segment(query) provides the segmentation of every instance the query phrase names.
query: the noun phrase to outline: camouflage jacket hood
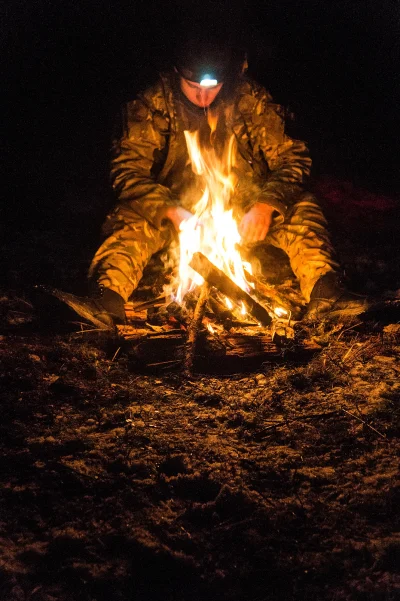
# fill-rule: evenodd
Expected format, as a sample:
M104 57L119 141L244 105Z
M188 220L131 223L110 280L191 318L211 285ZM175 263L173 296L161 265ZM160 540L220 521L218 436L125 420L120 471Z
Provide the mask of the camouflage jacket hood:
M175 73L162 74L156 84L125 105L122 115L122 130L112 146L111 180L120 204L128 203L134 211L145 218L156 227L160 227L167 206L181 204L181 199L175 192L171 180L171 174L184 144L183 132L187 125L187 113L182 95L177 88ZM234 197L246 210L256 202L265 202L284 215L305 183L310 171L311 163L305 143L288 137L284 130L284 114L282 108L274 103L268 92L254 81L242 77L227 98L222 95L218 103L218 112L224 116L228 135L234 134L237 145L239 159L237 170L238 182Z

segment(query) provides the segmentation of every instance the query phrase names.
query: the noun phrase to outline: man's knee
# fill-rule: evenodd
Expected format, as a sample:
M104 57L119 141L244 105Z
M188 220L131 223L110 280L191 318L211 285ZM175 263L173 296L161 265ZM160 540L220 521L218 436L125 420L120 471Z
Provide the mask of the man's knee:
M299 234L306 235L310 233L325 235L327 231L328 224L323 212L315 196L311 194L302 194L288 212L283 220L277 222L276 227L280 227L294 233L297 230Z

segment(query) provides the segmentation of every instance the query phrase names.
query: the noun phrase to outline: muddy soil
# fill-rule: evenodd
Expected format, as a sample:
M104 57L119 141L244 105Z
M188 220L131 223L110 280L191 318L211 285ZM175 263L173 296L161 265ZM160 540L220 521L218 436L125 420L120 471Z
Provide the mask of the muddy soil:
M0 296L1 324L0 487L0 600L9 601L185 601L189 600L254 601L395 601L400 593L399 481L398 454L400 383L400 315L383 312L366 321L316 325L311 335L322 348L306 361L266 360L233 375L199 373L188 379L177 370L153 373L139 369L119 343L82 330L78 325L40 318L31 284L43 282L77 293L94 245L82 236L92 216L83 214L79 224L46 225L3 240L3 255L8 256L9 276ZM387 299L399 297L398 218L395 199L355 189L341 182L319 181L318 188L343 263L354 290Z

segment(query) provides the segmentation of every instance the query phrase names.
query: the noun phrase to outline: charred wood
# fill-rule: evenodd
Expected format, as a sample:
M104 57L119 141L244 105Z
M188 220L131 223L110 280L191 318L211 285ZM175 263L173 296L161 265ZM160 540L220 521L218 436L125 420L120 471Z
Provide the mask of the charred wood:
M202 276L210 285L215 287L234 302L239 304L243 302L248 312L263 325L267 326L271 324L272 318L269 311L251 296L240 288L227 276L218 268L210 262L206 256L199 252L193 254L193 257L189 265Z
M204 282L201 287L199 297L194 312L193 318L188 329L188 336L185 348L185 353L183 367L184 372L190 375L192 371L194 358L196 349L196 344L199 332L203 319L210 291L210 284Z

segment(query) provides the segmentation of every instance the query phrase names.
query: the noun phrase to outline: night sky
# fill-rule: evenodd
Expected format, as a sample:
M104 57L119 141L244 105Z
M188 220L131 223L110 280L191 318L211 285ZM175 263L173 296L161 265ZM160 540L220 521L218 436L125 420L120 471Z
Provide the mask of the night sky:
M224 9L223 3L191 2L152 2L140 0L80 1L15 0L2 8L1 56L3 73L4 127L5 205L22 219L43 219L49 212L64 214L75 210L77 202L93 214L93 222L102 221L110 199L107 183L108 146L113 119L121 103L155 80L158 70L167 68L175 39L189 24L197 21L217 30L233 23L246 41L249 53L250 73L272 93L275 99L295 113L296 119L290 126L289 134L308 140L314 162L314 175L331 174L371 189L394 192L398 189L398 144L396 129L399 94L399 3L392 1L319 1L278 0L240 4L230 1Z

